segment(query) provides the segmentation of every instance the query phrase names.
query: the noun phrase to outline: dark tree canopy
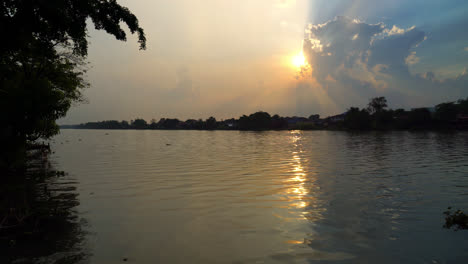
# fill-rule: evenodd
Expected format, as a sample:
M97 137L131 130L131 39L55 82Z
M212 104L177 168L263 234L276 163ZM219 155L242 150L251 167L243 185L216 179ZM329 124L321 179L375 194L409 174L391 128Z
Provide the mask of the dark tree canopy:
M158 123L154 118L149 124L141 119L137 119L130 124L125 121L112 121L90 122L84 124L63 126L66 128L91 129L158 129L207 130L283 130L288 129L311 130L319 129L372 130L423 130L427 129L444 130L468 130L468 118L465 116L468 112L468 98L459 100L455 103L444 103L437 105L435 113L432 108L414 108L409 111L400 108L394 110L381 108L381 110L370 114L367 108L350 107L347 112L342 115L334 116L321 119L318 114L312 115L308 118L295 116L291 117L282 117L276 114L271 117L269 113L260 111L249 115L244 115L237 119L234 118L218 121L213 117L203 120L187 119L185 122L178 119L171 119L161 118ZM445 108L450 109L450 116L444 122L441 117ZM384 97L379 101L386 101ZM451 111L456 108L456 112Z
M272 119L269 113L261 111L260 111L247 116L243 115L245 116L240 117L239 122L239 128L242 130L261 130L270 129Z
M369 103L368 106L367 110L368 110L370 114L375 114L373 113L384 111L387 106L387 101L385 97L375 97L377 98L372 98Z
M446 103L442 103L437 105L436 108L436 118L441 121L444 122L449 122L455 120L459 111L459 106L457 105L453 102L448 102Z
M431 120L431 115L430 111L425 108L414 108L416 109L412 109L409 113L409 120L412 125L419 128L426 127L430 124Z
M371 116L370 116L368 111L364 109L361 110L357 107L352 107L346 112L344 121L346 126L350 129L357 130L362 129L360 130L370 129L371 125Z
M206 128L210 130L215 129L217 126L217 120L213 117L209 117L206 121Z
M133 127L137 129L145 129L147 127L147 123L144 119L138 118L134 120L133 120L131 124L132 126Z
M104 30L108 33L115 36L119 40L126 40L126 34L120 26L121 22L125 23L128 27L131 33L137 33L141 50L146 48L146 39L143 29L139 26L138 19L125 7L120 6L115 0L1 0L0 35L9 37L3 39L0 52L3 54L5 52L20 51L26 48L30 47L31 43L37 42L46 47L59 44L66 45L72 45L75 53L83 56L87 54L88 44L86 22L89 17L97 30Z
M468 115L468 96L466 99L462 99L458 100L459 109L461 114L463 114Z
M83 76L86 71L84 64L88 49L87 32L87 23L88 19L93 23L96 29L103 30L121 40L126 40L126 33L121 27L121 23L126 24L132 34L137 33L141 50L146 48L146 38L143 30L139 25L137 18L125 7L120 6L115 0L0 0L0 35L3 36L0 47L0 142L3 147L0 153L0 165L4 164L7 159L24 151L24 145L26 141L41 138L48 138L58 133L58 127L55 121L65 115L73 103L82 101L82 89L88 86Z

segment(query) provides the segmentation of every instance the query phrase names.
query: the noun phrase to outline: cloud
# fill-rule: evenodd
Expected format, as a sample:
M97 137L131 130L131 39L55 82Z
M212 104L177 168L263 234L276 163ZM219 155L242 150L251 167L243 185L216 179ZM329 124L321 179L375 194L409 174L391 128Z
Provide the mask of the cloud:
M407 29L400 28L395 25L392 25L394 26L390 29L387 28L382 32L384 36L402 35L411 30L415 29L415 26L413 26Z
M421 42L425 40L425 33L413 27L411 27L403 32L385 35L384 37L376 36L369 50L370 54L368 61L369 65L373 66L379 64L383 64L388 65L390 70L391 70L396 74L409 74L408 66L405 59L412 54L412 49L416 48Z
M420 59L416 56L416 52L414 50L409 56L405 58L405 63L408 65L413 65L418 63Z
M348 106L365 104L369 97L381 95L387 96L390 101L398 102L399 106L413 106L421 104L430 104L439 102L449 95L463 97L467 95L462 87L466 87L468 78L465 71L456 78L438 79L432 71L425 74L411 74L409 67L420 62L421 58L415 55L419 45L427 40L426 34L414 26L407 28L400 28L394 25L388 26L382 23L370 24L346 17L336 17L335 19L322 24L308 25L304 42L303 51L309 63L314 70L311 76L337 105Z

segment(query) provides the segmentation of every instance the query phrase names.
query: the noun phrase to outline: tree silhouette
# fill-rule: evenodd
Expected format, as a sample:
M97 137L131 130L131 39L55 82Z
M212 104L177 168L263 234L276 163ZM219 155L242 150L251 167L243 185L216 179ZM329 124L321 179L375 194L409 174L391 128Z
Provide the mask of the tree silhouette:
M215 118L213 117L211 117L206 120L206 129L207 129L211 130L216 129L217 125L217 122Z
M126 24L132 33L137 34L141 50L146 48L146 38L143 30L139 25L137 18L128 9L117 4L116 0L56 0L52 1L38 0L5 0L0 3L0 35L4 37L0 43L0 143L2 147L0 155L0 167L14 165L11 157L24 157L24 146L27 141L39 138L48 138L58 133L59 129L55 121L65 115L73 103L82 101L81 90L88 86L83 77L86 71L84 64L88 49L87 32L87 20L90 19L97 30L103 30L121 40L126 40L126 34L121 27L121 23ZM23 159L17 159L18 164L23 164Z
M409 113L409 122L410 124L413 129L425 128L429 127L431 124L431 120L432 120L430 111L425 108L415 108L417 109L412 109Z
M463 114L468 115L468 97L465 99L461 99L457 101L460 113Z
M243 115L239 120L239 128L242 130L266 130L271 128L272 123L272 119L269 113L260 111L247 116Z
M359 108L355 107L351 107L347 112L345 115L345 119L344 121L347 128L355 130L363 130L370 129L371 123L370 115L369 115L368 111L364 109L360 110Z
M437 104L436 109L435 116L439 121L446 122L454 121L456 118L459 111L459 107L453 102L449 102L445 103Z
M131 126L136 129L144 129L148 128L148 126L147 122L143 119L138 118L136 119L132 122Z
M370 114L374 114L374 113L383 111L387 106L387 101L385 97L374 97L376 98L372 98L368 104L367 110L368 110Z

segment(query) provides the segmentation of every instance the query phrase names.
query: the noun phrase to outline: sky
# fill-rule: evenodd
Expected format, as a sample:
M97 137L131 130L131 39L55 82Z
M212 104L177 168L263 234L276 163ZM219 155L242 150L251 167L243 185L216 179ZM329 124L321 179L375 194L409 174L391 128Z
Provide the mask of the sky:
M91 86L84 91L87 103L75 105L59 123L70 124L104 120L161 119L159 118L204 119L213 116L219 120L262 111L283 116L308 116L315 113L325 116L343 113L351 106L364 107L372 97L385 96L391 108L431 107L438 103L468 97L468 35L465 30L468 26L468 2L464 0L301 0L153 0L117 0L120 4L129 8L138 18L147 35L147 50L139 51L136 36L129 35L127 42L121 42L102 31L96 31L89 22L89 68L86 78Z

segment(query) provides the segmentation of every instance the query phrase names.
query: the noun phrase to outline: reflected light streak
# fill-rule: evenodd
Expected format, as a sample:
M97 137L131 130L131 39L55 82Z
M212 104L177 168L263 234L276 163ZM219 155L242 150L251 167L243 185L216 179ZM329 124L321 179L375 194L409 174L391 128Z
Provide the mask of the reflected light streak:
M309 222L316 222L323 219L323 213L326 209L318 198L318 193L314 193L320 189L315 185L316 177L316 172L307 170L311 169L308 160L308 151L303 150L302 139L302 131L290 131L290 144L292 149L287 171L287 178L283 180L284 184L287 188L283 193L286 203L287 201L288 216L284 217L281 217L282 221L294 223ZM303 240L287 240L286 243L291 244L310 244L310 237Z
M307 174L304 170L302 163L303 162L299 153L302 151L293 151L292 164L292 172L293 176L286 180L291 186L287 191L288 196L290 201L295 201L295 203L292 203L291 206L299 209L306 208L308 204L306 201L308 197L306 197L309 193L305 186L306 178ZM291 131L292 136L291 141L296 145L294 146L298 146L301 144L297 144L301 138L301 131Z
M302 131L291 131L290 139L294 149L291 153L292 155L289 164L290 168L288 172L291 175L283 181L289 186L285 192L286 199L289 203L287 208L292 209L297 209L301 210L300 212L294 211L290 212L297 215L302 219L306 219L310 221L315 221L322 218L322 213L325 209L320 206L316 194L312 191L318 189L315 185L315 173L306 170L304 164L308 162L304 157L305 152L302 149L302 142L301 144L302 135Z

